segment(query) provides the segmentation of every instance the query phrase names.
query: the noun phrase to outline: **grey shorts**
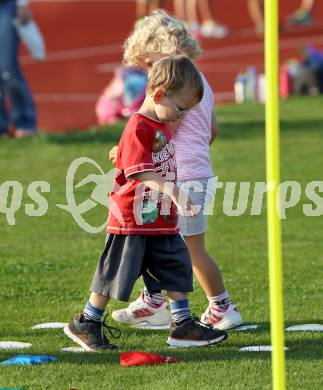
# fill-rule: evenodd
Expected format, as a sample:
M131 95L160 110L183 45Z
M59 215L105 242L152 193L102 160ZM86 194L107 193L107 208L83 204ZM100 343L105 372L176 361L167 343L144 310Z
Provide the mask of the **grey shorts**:
M178 184L183 189L188 192L190 198L195 205L201 206L199 213L193 217L188 217L179 215L178 222L178 226L182 235L185 236L191 236L203 233L207 230L207 220L206 209L210 201L214 195L214 191L212 186L208 186L209 180L211 178L202 178L186 181L179 181ZM195 188L195 192L192 183L196 183L199 188Z
M165 290L183 292L189 292L193 291L193 281L191 260L185 243L180 234L174 235L118 235L110 234L105 247L98 264L92 282L91 291L103 295L122 301L128 301L137 278L142 275L146 286L148 290Z

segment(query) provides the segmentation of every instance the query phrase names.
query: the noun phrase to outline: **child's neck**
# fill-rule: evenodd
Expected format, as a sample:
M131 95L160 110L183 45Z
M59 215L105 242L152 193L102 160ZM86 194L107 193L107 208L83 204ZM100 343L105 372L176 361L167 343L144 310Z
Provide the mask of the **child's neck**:
M138 113L139 113L150 118L154 120L159 121L159 119L156 114L152 107L151 106L148 102L144 101L144 102L141 107L138 111Z

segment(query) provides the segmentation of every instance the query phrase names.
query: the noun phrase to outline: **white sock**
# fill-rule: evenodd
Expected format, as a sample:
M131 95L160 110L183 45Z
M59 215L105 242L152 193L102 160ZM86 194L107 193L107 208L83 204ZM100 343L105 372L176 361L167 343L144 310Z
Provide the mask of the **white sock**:
M226 304L230 302L230 300L228 292L225 290L222 294L215 296L211 297L207 297L210 305L213 306L218 306L222 304Z
M161 291L159 291L149 292L145 286L144 291L144 301L154 308L158 308L159 307L164 303L165 299L165 294Z

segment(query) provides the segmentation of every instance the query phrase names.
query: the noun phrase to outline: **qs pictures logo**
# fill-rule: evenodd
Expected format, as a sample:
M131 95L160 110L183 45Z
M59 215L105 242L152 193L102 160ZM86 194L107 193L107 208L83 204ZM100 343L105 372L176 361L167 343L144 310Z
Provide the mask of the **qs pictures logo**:
M56 204L56 206L70 213L77 224L84 230L93 234L101 232L105 227L105 220L102 225L96 226L89 223L84 216L86 213L99 205L109 208L109 196L115 177L120 171L114 168L105 174L103 170L97 162L87 157L81 157L74 160L68 169L66 176L66 205L60 204ZM90 199L87 199L78 204L76 203L75 195L82 187L88 184L92 182L95 186L90 196ZM74 180L81 166L88 164L96 168L98 173L94 174L90 174L76 184Z

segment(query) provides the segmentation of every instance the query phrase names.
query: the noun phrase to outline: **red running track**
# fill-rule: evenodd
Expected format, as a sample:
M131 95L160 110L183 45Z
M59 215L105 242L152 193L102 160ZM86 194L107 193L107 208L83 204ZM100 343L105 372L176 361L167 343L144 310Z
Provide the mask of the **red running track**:
M44 63L35 62L22 50L22 62L37 103L39 115L39 127L46 132L81 129L97 124L94 109L96 100L111 77L114 67L122 60L122 43L132 29L135 13L135 2L124 0L91 0L87 1L77 0L72 1L58 0L34 0L32 7L33 13L45 37L48 54L48 60ZM254 65L258 71L263 71L263 40L255 36L252 24L246 8L246 0L215 0L217 19L231 28L231 34L223 40L205 39L201 42L205 53L197 65L206 75L215 92L217 103L233 101L233 86L235 75L240 71L244 71L248 65ZM282 28L280 36L280 57L281 61L287 58L300 58L302 48L309 46L323 47L323 1L317 0L315 11L315 22L312 26L295 28L286 26L286 16L297 8L301 0L281 0L280 17ZM165 1L166 10L172 11L172 1Z

